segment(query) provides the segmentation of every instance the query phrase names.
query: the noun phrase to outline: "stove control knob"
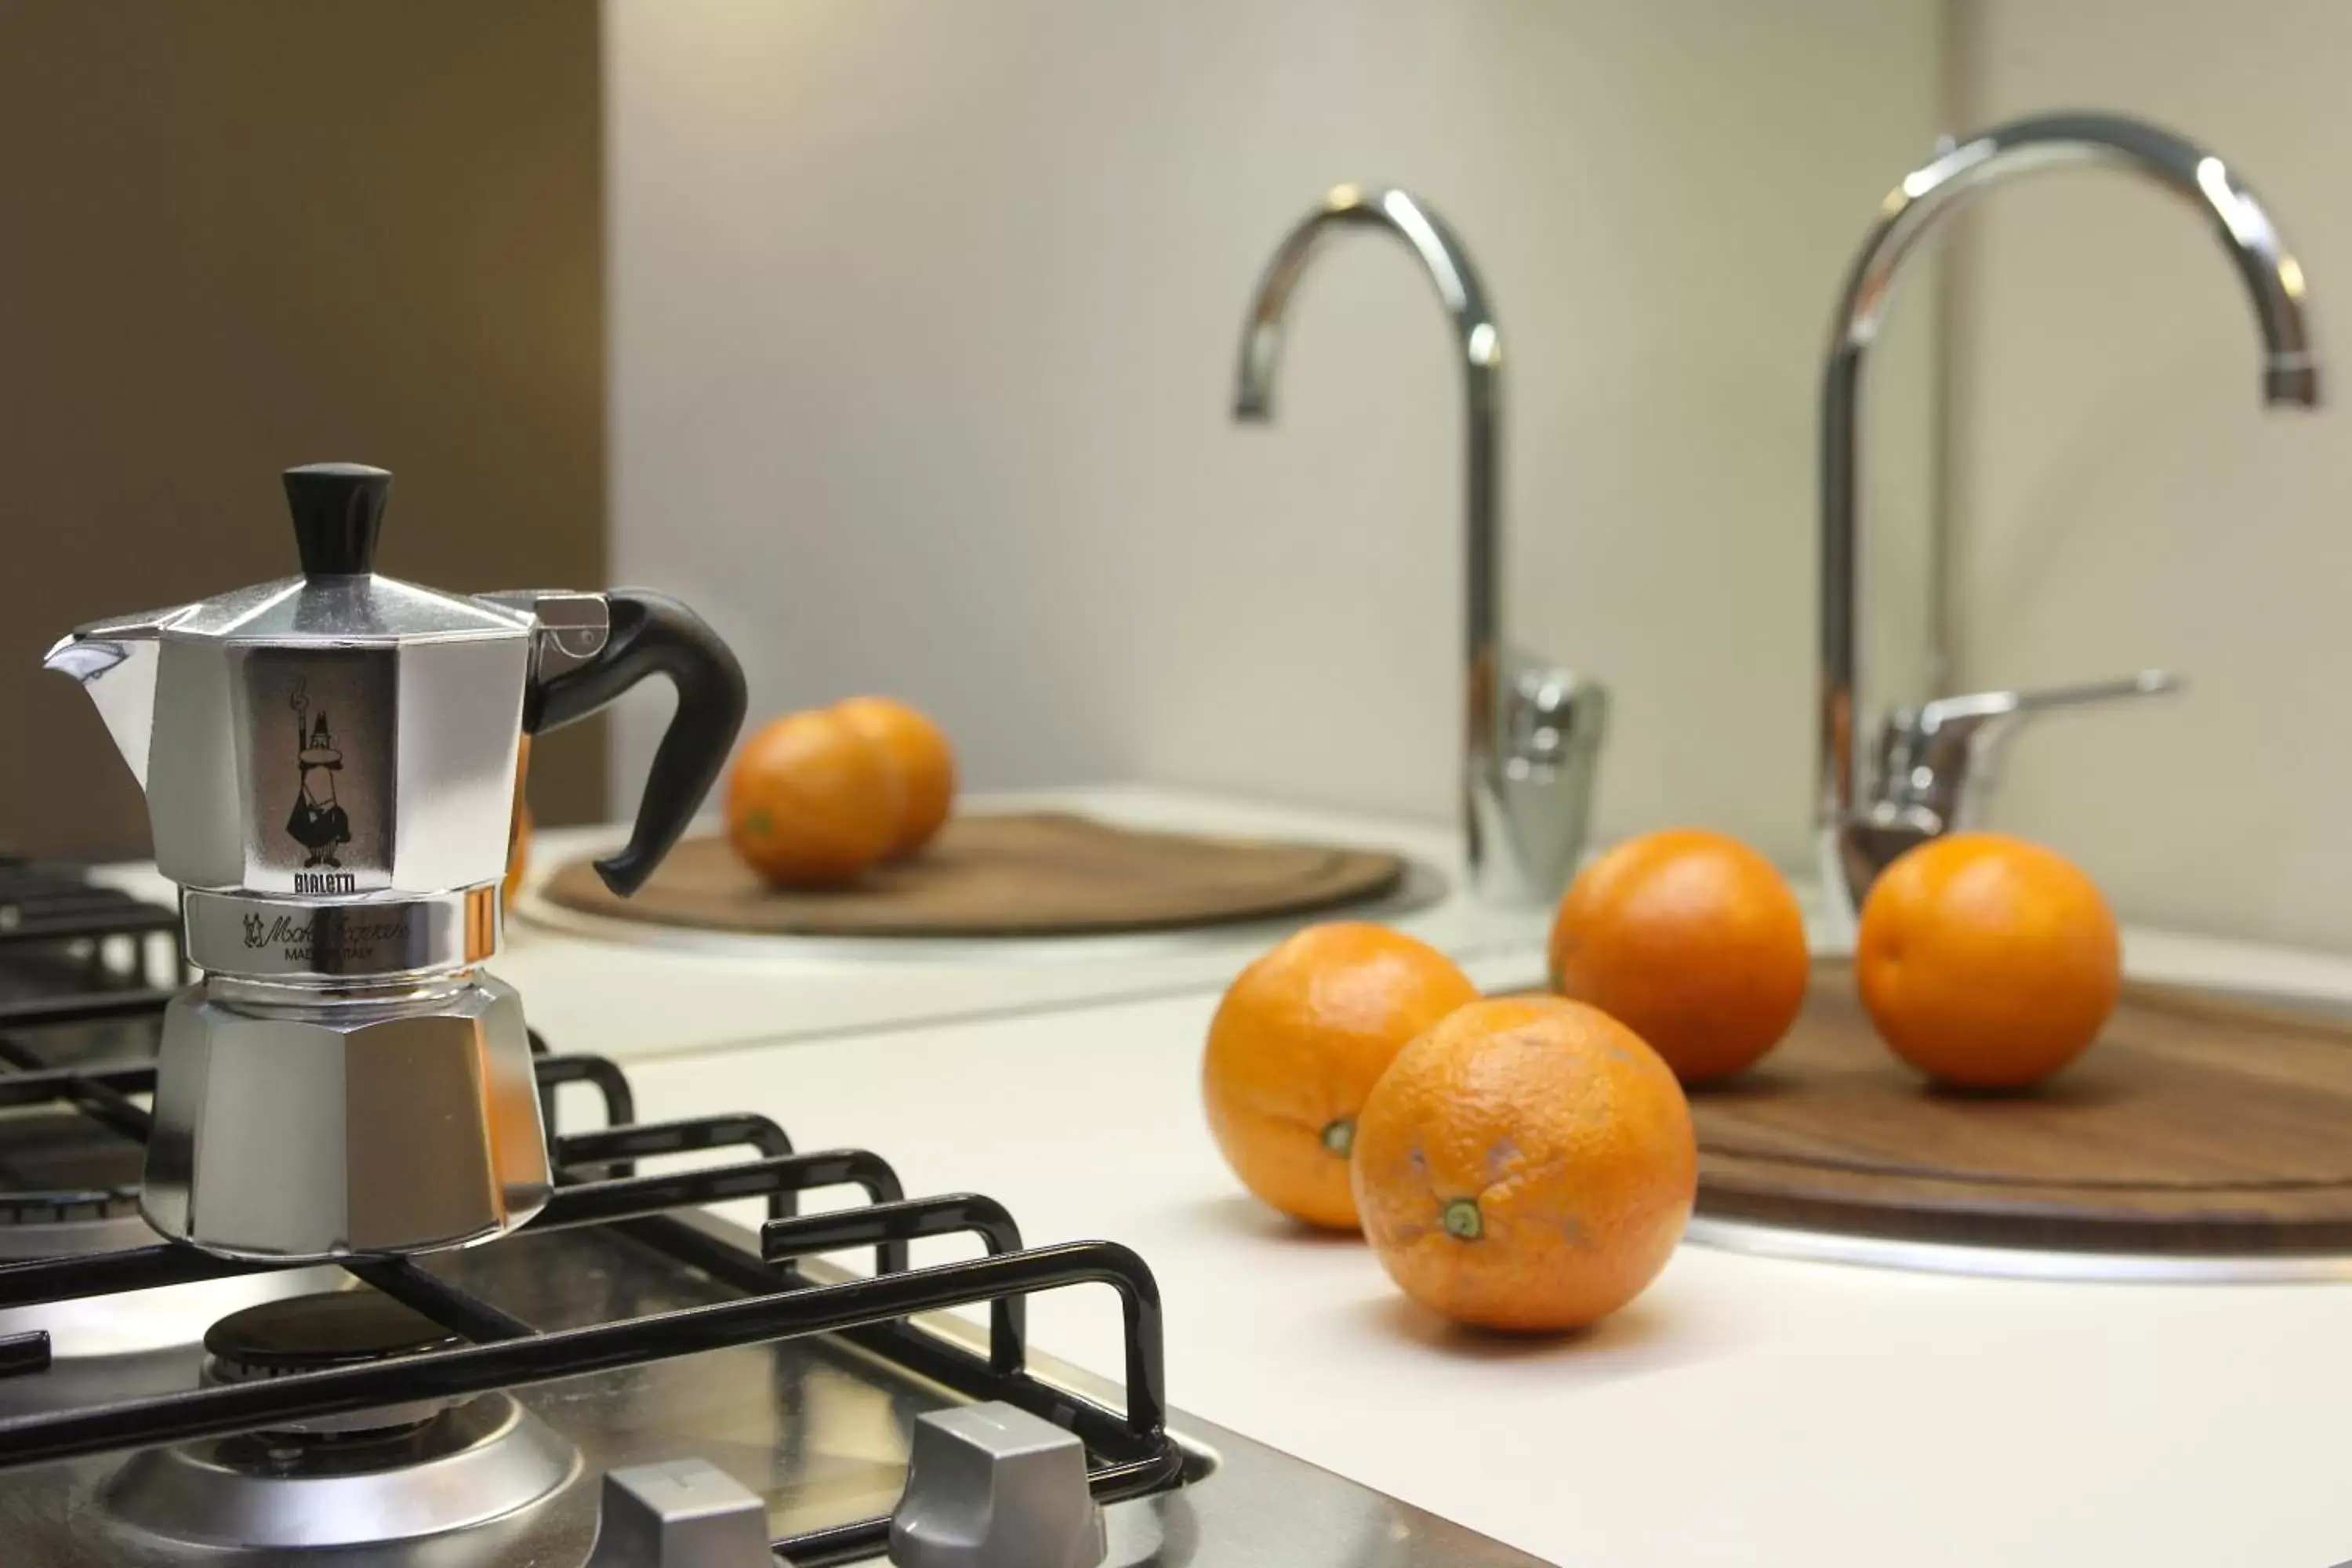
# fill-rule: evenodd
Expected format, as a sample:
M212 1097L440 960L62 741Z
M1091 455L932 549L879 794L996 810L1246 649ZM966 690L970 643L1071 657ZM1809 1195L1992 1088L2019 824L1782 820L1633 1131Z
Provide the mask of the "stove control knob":
M1050 1422L1005 1403L986 1403L925 1414L915 1424L905 1490L891 1521L888 1561L898 1568L1097 1568L1108 1552L1103 1518L1087 1488L1086 1451L1077 1436Z
M758 1496L705 1460L691 1458L612 1470L604 1476L598 1533L586 1568L772 1568L765 1507Z

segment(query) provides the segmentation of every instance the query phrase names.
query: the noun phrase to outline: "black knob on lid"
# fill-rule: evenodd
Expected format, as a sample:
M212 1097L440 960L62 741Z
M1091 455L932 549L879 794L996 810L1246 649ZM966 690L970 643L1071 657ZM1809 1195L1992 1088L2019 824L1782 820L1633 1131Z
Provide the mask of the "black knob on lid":
M293 518L302 567L306 576L365 574L371 573L392 477L388 470L358 464L320 462L285 469L283 481Z

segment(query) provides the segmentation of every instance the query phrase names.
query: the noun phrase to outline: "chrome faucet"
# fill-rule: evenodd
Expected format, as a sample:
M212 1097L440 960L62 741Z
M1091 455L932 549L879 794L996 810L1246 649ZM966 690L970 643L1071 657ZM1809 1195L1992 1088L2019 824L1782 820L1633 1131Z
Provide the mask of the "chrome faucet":
M1838 308L1822 393L1821 668L1817 815L1825 891L1849 920L1880 870L1913 844L1974 823L1989 790L1998 748L2021 721L2040 711L2170 691L2180 684L2162 671L2038 693L1996 692L1939 700L1890 712L1876 741L1874 773L1863 798L1855 752L1858 596L1858 404L1862 370L1883 323L1901 264L1938 221L1968 197L2012 175L2082 163L2114 166L2144 176L2198 207L2210 219L2249 292L2263 348L2262 392L2265 403L2311 408L2320 402L2319 364L2309 337L2303 272L2262 205L2219 158L2167 131L2134 120L2104 114L2068 113L2016 121L1950 143L1888 194L1855 261ZM1944 647L1933 649L1937 679L1946 667Z
M1257 285L1241 348L1233 407L1237 421L1268 422L1286 309L1319 242L1342 226L1384 230L1402 240L1419 258L1454 322L1465 370L1466 710L1464 806L1469 879L1475 892L1497 904L1542 905L1557 900L1572 876L1586 840L1596 764L1605 728L1608 700L1603 687L1564 669L1544 664L1510 648L1501 631L1502 534L1499 500L1501 339L1479 279L1459 240L1437 215L1407 191L1339 185L1286 236Z

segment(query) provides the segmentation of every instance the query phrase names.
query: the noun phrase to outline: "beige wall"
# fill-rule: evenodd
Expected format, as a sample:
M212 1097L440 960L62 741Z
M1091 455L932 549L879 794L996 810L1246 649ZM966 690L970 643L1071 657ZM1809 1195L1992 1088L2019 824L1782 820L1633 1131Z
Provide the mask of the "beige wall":
M1951 489L1962 674L1973 683L2046 682L2159 663L2188 673L2195 684L2174 702L2050 726L2019 743L1995 820L2063 847L2091 868L2129 916L2185 929L2352 948L2352 816L2342 808L2342 781L2352 773L2352 727L2341 694L2352 651L2343 609L2352 539L2342 521L2352 470L2352 211L2345 197L2352 6L2319 0L2219 6L2200 0L1976 0L1961 8L1956 70L1967 112L1979 122L2059 106L2125 109L2200 138L2250 178L2294 243L2309 277L2323 351L2335 349L2331 405L2316 416L2265 415L2258 409L2256 342L2243 297L2204 224L2173 201L2109 173L2056 174L1997 195L1969 215L1954 255Z
M970 7L877 0L768 5L616 0L607 7L615 569L691 595L742 649L761 712L879 687L940 711L982 784L1131 776L1433 816L1452 811L1460 721L1459 379L1440 313L1403 250L1368 237L1327 254L1301 296L1276 429L1235 430L1224 413L1242 306L1279 234L1337 180L1404 184L1454 221L1485 271L1507 344L1510 612L1521 642L1610 679L1621 702L1601 788L1605 828L1712 821L1804 861L1811 757L1814 386L1839 278L1879 197L1937 131L1937 8L1930 0L1678 0L1674 4L1317 0L999 0ZM1880 574L1916 587L1928 489L1930 300L1916 301L1874 377ZM636 710L621 728L621 791L644 761L659 713Z
M296 569L278 470L299 461L354 458L393 468L397 478L382 556L386 570L455 588L600 583L604 576L603 272L597 16L568 0L482 5L471 0L214 0L198 6L98 0L0 0L0 527L5 532L7 616L0 656L0 844L108 853L144 847L145 805L84 696L38 658L75 622L195 598ZM559 736L538 753L533 799L559 819L601 809L604 751L593 733Z

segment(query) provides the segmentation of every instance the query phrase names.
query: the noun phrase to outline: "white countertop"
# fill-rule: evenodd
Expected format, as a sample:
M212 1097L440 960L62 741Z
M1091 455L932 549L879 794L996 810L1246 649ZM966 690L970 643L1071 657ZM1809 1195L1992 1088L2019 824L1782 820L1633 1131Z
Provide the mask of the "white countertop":
M645 1118L752 1108L776 1117L803 1149L856 1143L890 1158L912 1192L982 1189L1009 1203L1032 1243L1100 1235L1138 1247L1165 1289L1171 1394L1177 1405L1562 1563L1664 1568L1703 1564L2330 1564L2352 1558L2352 1503L2341 1497L2338 1413L2352 1400L2352 1287L2342 1285L2087 1285L1931 1276L1683 1248L1650 1293L1595 1332L1569 1340L1507 1342L1454 1333L1401 1300L1361 1245L1297 1231L1244 1196L1212 1147L1197 1105L1198 1050L1219 989L1270 938L1264 930L1180 942L920 947L885 959L788 942L719 955L597 942L516 921L499 963L557 1048L628 1058ZM1452 867L1459 843L1452 826L1360 821L1140 789L1064 791L1001 802L1068 805L1137 823L1360 842ZM2352 961L2156 932L2126 932L2126 966L2139 977L2352 1004ZM1395 922L1454 953L1490 989L1539 980L1542 914L1496 915L1455 894ZM1116 1377L1117 1311L1107 1291L1040 1298L1031 1318L1039 1349ZM597 834L549 834L541 863L594 843Z
M1401 1300L1361 1245L1294 1229L1244 1196L1213 1152L1197 1106L1196 1067L1213 994L643 1063L632 1071L647 1117L747 1106L774 1115L804 1148L856 1143L890 1157L912 1191L983 1190L1008 1203L1032 1242L1101 1235L1129 1243L1150 1260L1166 1293L1171 1398L1179 1405L1562 1563L1685 1568L1723 1563L1834 1565L2327 1564L2352 1556L2352 1502L2343 1495L2343 1411L2352 1395L2352 1287L2084 1285L1991 1280L1772 1260L1686 1247L1636 1304L1586 1337L1517 1342L1454 1333ZM1115 1377L1120 1349L1110 1293L1077 1289L1032 1304L1039 1348Z

